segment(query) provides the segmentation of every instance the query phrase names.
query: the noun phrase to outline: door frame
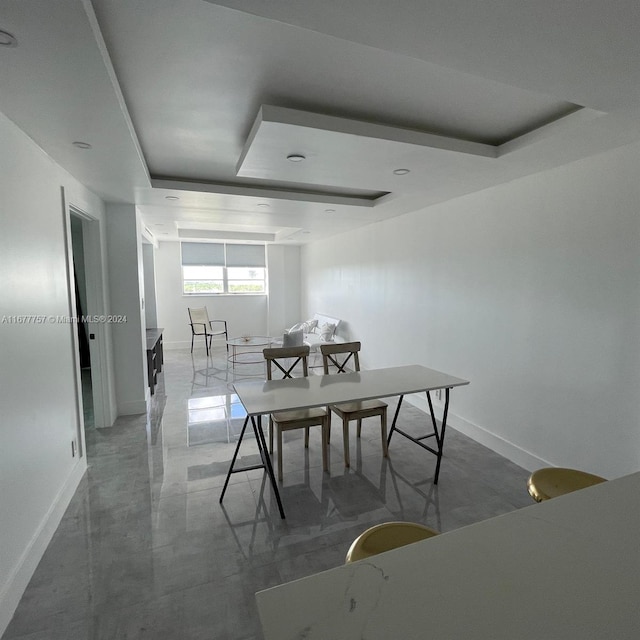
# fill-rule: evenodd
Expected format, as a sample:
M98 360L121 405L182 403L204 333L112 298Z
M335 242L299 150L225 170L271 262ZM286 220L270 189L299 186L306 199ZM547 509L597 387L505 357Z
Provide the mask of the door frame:
M107 317L107 301L104 280L104 268L102 242L102 230L100 219L90 213L85 206L80 206L68 200L63 186L62 190L67 267L69 315L76 319L78 315L76 307L71 222L72 215L81 221L84 252L84 262L87 302L86 316L94 317L98 321L86 323L87 332L95 337L89 340L91 367L93 409L95 428L110 427L115 419L114 407L111 402L113 382L109 374L108 357L109 324L100 320L100 316ZM82 397L82 387L78 337L75 322L70 323L74 350L74 360L78 433L78 451L80 456L84 455L84 419Z

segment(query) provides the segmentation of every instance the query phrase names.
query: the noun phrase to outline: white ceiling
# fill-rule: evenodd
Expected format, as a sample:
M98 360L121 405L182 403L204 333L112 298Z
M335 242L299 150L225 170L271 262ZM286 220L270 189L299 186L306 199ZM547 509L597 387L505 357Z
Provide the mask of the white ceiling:
M527 175L640 139L640 4L635 0L540 0L515 3L511 0L403 0L381 4L365 0L226 0L4 0L0 5L0 27L17 37L18 47L0 47L0 110L28 133L50 156L108 201L136 202L150 231L160 240L201 238L304 243ZM93 147L83 152L71 144L80 139ZM301 163L287 161L290 153L306 156ZM397 168L411 169L407 175L394 175Z

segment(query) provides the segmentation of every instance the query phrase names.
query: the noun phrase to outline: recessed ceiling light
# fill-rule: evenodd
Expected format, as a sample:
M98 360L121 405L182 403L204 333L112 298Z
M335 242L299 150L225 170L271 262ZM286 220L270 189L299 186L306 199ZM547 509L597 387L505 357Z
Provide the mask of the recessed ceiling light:
M92 145L86 142L80 141L75 141L71 144L75 147L83 150L87 150L92 148Z
M16 38L10 33L4 30L0 30L0 46L11 47L16 47L18 43Z
M332 213L336 211L337 210L330 208L325 209L325 212L328 213Z
M305 160L306 159L304 155L298 154L291 154L287 156L287 160L291 162L301 162Z
M399 168L395 170L392 172L396 175L405 175L411 172L409 171L411 170L404 168Z
M177 196L167 195L169 196L165 196L165 199L175 201L173 200L177 200L181 199Z
M257 207L264 208L268 208L271 206L267 203L259 203L258 202Z

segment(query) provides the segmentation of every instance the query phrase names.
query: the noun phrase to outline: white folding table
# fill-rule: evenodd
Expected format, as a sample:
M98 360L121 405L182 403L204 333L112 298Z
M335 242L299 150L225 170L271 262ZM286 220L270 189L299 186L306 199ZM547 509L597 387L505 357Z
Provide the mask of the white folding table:
M443 449L449 403L450 390L455 387L466 385L468 381L418 365L410 365L357 372L269 381L243 381L234 384L235 390L248 415L241 432L220 498L222 502L232 473L262 468L268 473L277 501L281 517L285 516L263 431L261 417L276 412L317 407L348 402L395 396L400 396L388 437L389 443L394 432L398 432L435 455L437 459L434 483L437 485ZM431 431L420 437L410 435L395 426L404 395L426 392L431 418ZM235 463L249 420L257 441L262 464L236 468ZM445 401L440 427L438 427L430 392L439 389L445 389ZM422 441L432 437L435 441L433 448Z

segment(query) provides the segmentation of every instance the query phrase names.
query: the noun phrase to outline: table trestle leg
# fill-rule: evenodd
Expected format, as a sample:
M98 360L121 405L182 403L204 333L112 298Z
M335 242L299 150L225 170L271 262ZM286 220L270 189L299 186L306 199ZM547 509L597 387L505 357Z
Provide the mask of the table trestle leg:
M400 396L395 412L391 428L389 432L387 443L389 444L392 436L395 431L437 456L437 460L434 480L434 484L438 483L441 462L443 453L444 441L448 412L450 393L450 388L445 388L445 401L440 430L438 430L437 422L430 392L426 391L433 432L417 437L409 434L397 427L397 419L404 396ZM421 441L430 438L435 438L437 448L434 448Z
M281 518L285 518L283 507L275 478L262 427L260 415L256 421L255 416L247 416L244 422L225 481L219 500L222 503L232 473L237 473L257 469L264 469L268 475L276 498ZM262 463L236 468L235 465L239 450L250 419L258 447Z
M285 515L273 468L267 446L262 426L261 416L258 415L257 426L254 417L252 417L252 423L263 461L271 482L272 487L275 495L279 510L282 519L285 519Z

